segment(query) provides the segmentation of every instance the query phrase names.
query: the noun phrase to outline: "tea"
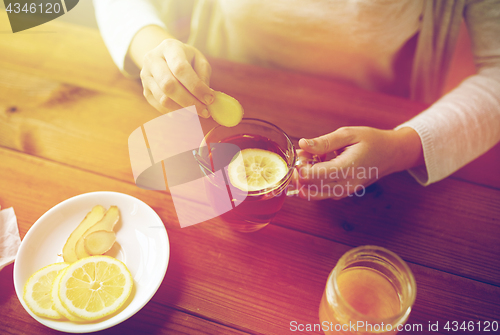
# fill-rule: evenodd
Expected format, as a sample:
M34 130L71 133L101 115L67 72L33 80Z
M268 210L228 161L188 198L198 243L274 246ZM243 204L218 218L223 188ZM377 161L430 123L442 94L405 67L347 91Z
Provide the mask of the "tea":
M247 232L255 231L268 224L280 209L286 197L285 189L290 179L291 174L289 174L287 179L270 187L259 190L253 190L249 192L239 190L238 185L234 185L230 188L225 185L218 185L208 182L206 184L210 199L220 199L229 193L233 205L233 209L221 215L221 218L228 222L232 228L240 231ZM282 159L284 165L290 159L277 143L266 137L260 135L250 134L238 134L219 141L219 143L229 143L237 145L241 151L248 149L259 149L279 155ZM213 162L213 156L217 155L217 148L215 145L210 154L210 158ZM219 165L228 166L231 159L226 157L227 161L222 163L218 158ZM241 199L244 198L243 202L237 203L237 199ZM217 201L213 201L212 205L217 206Z

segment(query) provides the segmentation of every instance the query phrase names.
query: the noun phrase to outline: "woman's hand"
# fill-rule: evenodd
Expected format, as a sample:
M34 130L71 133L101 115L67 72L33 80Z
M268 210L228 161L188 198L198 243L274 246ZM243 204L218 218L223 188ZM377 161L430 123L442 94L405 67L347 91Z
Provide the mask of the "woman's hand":
M212 103L214 99L214 94L209 85L211 70L210 64L200 51L174 38L158 26L147 26L138 32L132 41L129 53L133 61L142 69L140 75L144 89L143 93L149 103L159 111L165 113L189 106L195 105L199 115L207 119L210 115L205 106Z
M336 152L337 156L329 161L300 167L291 184L300 190L299 195L304 198L317 200L329 198L340 199L354 194L364 194L364 188L381 178L394 172L401 171L424 164L422 149L419 135L412 128L406 127L396 130L383 130L367 127L343 127L331 133L310 140L302 139L298 143L302 150L298 150L298 154L302 156L311 154L322 155Z
M198 50L175 39L166 39L157 47L146 54L143 62L144 64L141 73L141 78L144 89L144 95L149 103L159 111L165 113L185 107L195 105L199 115L208 119L210 115L205 106L212 103L214 98L213 92L209 87L209 81L211 73L211 68L207 60Z

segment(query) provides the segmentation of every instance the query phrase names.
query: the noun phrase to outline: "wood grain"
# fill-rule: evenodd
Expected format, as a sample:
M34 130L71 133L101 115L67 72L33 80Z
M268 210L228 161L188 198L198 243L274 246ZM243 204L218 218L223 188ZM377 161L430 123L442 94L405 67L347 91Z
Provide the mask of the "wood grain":
M159 114L144 101L140 82L123 77L112 62L98 31L88 28L55 22L51 22L17 34L4 34L0 40L0 90L0 139L0 145L95 171L91 163L95 148L100 148L107 153L123 153L126 149L126 140L131 131ZM213 70L211 84L214 89L226 92L239 99L245 109L245 116L265 119L278 125L294 138L315 137L332 131L341 126L360 125L389 129L407 120L427 107L423 104L396 97L370 92L322 78L211 59ZM453 175L460 179L500 188L500 144L473 162ZM118 168L110 170L110 175L125 179L130 178L127 158L114 156ZM7 17L0 17L0 30L9 30ZM210 121L203 121L203 127L206 132L215 124ZM67 154L74 148L78 149L78 155ZM102 131L98 125L108 125L108 131ZM75 108L79 112L64 113ZM74 131L75 124L79 126L78 131ZM63 146L66 142L72 146Z
M425 188L420 187L407 173L400 173L388 177L367 188L365 195L348 198L339 201L327 200L312 203L295 197L289 198L275 220L275 224L354 246L372 243L386 247L415 263L485 282L500 285L500 194L498 190L455 180L448 179ZM308 212L301 220L295 220L297 212Z
M189 335L194 334L247 334L245 332L203 319L192 314L187 313L165 306L159 306L155 301L148 304L130 319L107 330L95 333L118 334L185 334ZM3 334L60 334L60 332L46 327L38 323L24 310L16 296L12 279L13 273L13 265L9 265L0 272L0 284L2 288L0 291L0 311L2 314L2 321L0 324L0 332Z
M134 81L124 78L112 61L98 30L56 21L50 22L16 34L6 33L11 31L6 12L0 10L0 30L2 34L0 40L0 64L4 67L15 69L28 74L56 80L63 83L71 84L88 89L110 92L116 95L126 96L132 92L136 92L139 84Z
M158 313L163 313L165 307L172 308L242 331L277 334L287 333L293 320L304 324L318 322L317 309L327 276L340 256L349 249L349 245L276 225L271 225L254 234L241 234L230 231L217 219L188 228L176 229L170 223L176 218L168 193L142 190L132 184L5 149L0 149L3 158L0 162L0 188L4 190L0 196L2 207L14 206L22 236L41 214L60 201L74 195L97 190L119 191L135 196L149 204L157 211L167 227L171 245L171 259L166 278L152 301L158 306ZM426 324L430 320L444 321L450 319L468 320L472 318L482 320L500 318L497 305L500 300L500 291L498 287L411 263L419 288L419 293L410 322ZM306 220L311 211L296 208L294 221ZM329 223L323 219L317 219L320 225ZM461 300L468 303L460 305ZM412 241L407 241L410 248ZM43 190L58 190L49 192Z
M112 61L97 30L52 22L25 32L1 35L0 48L0 206L15 209L22 238L39 217L56 204L78 194L102 190L122 192L143 200L159 214L168 231L171 244L171 258L166 277L153 299L137 314L122 324L102 333L240 334L244 333L289 334L291 320L305 325L317 323L319 301L328 275L341 255L352 247L365 244L377 244L395 251L409 263L417 281L418 293L409 323L426 325L430 322L500 320L500 174L500 145L445 180L423 189L406 173L396 174L383 179L368 189L366 195L337 201L311 202L296 198L289 198L273 224L254 234L239 234L228 229L219 218L180 230L170 193L142 190L133 183L126 140L133 130L159 115L143 98L140 83L122 76ZM367 91L322 78L211 59L213 70L212 87L233 95L244 105L245 116L265 119L278 125L295 139L320 135L344 125L364 125L389 129L427 108L420 103ZM1 334L56 333L38 324L24 311L14 292L11 265L0 272L0 330ZM9 30L6 14L0 11L0 32ZM214 126L213 120L201 120L205 132Z
M118 96L109 96L104 93L43 78L26 75L9 69L0 68L0 81L0 144L26 153L86 169L106 173L110 176L124 180L133 180L128 153L128 137L133 130L159 114L142 99ZM102 169L103 161L108 161L108 169Z

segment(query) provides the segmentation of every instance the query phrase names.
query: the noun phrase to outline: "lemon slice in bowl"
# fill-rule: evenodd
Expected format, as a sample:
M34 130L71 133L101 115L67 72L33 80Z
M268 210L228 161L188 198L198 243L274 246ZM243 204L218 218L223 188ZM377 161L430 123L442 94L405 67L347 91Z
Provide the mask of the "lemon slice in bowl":
M66 310L73 315L86 320L96 320L113 313L119 309L127 300L133 288L133 279L131 273L121 261L109 256L92 256L81 259L72 264L67 268L60 281L58 291L59 299Z
M47 266L37 271L29 278L24 287L23 297L26 304L35 315L53 319L63 319L63 315L57 312L51 299L51 291L53 283L59 272L69 266L71 264L62 262L60 263L55 263Z
M243 109L240 103L234 98L219 91L214 91L215 97L213 103L207 106L211 116L216 122L223 126L227 127L231 127L235 126L241 122L243 115Z
M74 315L69 312L62 304L59 297L58 292L58 291L62 276L65 274L67 268L63 269L63 271L62 269L56 277L53 283L51 293L51 298L53 303L54 309L67 319L71 321L80 322L85 321L85 320Z
M246 191L256 191L265 189L274 186L286 175L288 170L287 165L283 158L279 155L273 152L261 149L249 148L251 149L245 149L235 155L228 167L228 173L231 184L241 190Z

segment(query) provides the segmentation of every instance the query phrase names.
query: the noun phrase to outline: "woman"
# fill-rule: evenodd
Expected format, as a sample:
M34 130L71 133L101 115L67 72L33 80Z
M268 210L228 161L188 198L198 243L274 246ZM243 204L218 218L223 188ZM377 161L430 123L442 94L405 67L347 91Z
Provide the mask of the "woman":
M341 185L348 188L342 197L354 191L358 185L367 186L379 178L397 171L407 170L424 186L444 178L485 152L500 140L500 28L500 2L495 0L381 0L377 1L359 0L216 0L182 1L183 9L174 1L100 0L94 2L99 26L113 58L124 73L133 76L140 75L147 101L161 112L167 112L195 104L201 117L210 117L205 107L213 101L213 93L209 86L211 70L205 55L264 66L291 70L343 80L366 89L407 96L433 105L415 117L392 130L383 130L367 127L344 127L314 139L300 139L299 146L308 154L323 154L334 151L342 152L335 159L308 167L308 173L301 173L300 183L306 185ZM462 19L466 22L471 38L478 73L468 78L448 94L440 96ZM190 38L186 44L176 38L174 28L178 11L192 12ZM376 167L378 174L366 179L327 173L349 168ZM321 199L332 195L319 193L313 198ZM408 61L409 66L398 67L401 61Z

